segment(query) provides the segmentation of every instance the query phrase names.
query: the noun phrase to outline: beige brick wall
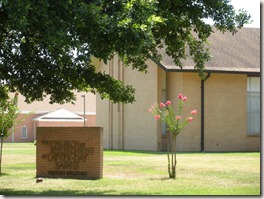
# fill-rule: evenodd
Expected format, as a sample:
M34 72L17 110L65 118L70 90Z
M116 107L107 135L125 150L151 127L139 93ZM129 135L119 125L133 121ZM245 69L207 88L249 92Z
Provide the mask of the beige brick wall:
M157 71L158 75L157 92L158 92L157 101L155 102L160 103L162 100L165 104L166 99L167 101L166 91L167 87L166 76L166 72L162 69L159 66ZM163 141L162 138L162 123L161 121L157 121L157 129L156 133L157 137L157 150L160 151L162 150ZM149 113L152 117L154 117L153 115ZM164 90L165 92L165 96L164 95ZM166 98L165 99L164 101L164 97Z
M175 109L177 108L177 97L179 92L188 97L183 109L183 118L187 117L192 109L197 109L198 113L195 117L191 124L186 126L177 138L177 151L201 151L201 79L197 73L183 72L167 72L166 74L150 60L149 63L149 74L142 74L137 71L133 71L130 67L124 69L124 73L123 80L125 84L130 84L134 86L136 90L136 100L133 104L119 105L112 104L107 100L101 100L99 96L97 98L97 125L105 127L104 148L108 148L119 149L158 150L162 149L161 122L156 122L151 114L146 111L154 102L160 102L162 99L162 89L166 89L167 93L167 100L171 100ZM247 97L246 93L247 83L247 75L243 74L230 74L212 73L210 78L205 81L205 112L204 147L205 151L260 151L260 137L251 137L247 135ZM118 140L120 140L120 128L122 135L123 148L118 148ZM110 67L103 65L100 69L108 71ZM114 71L110 71L113 76L118 77ZM162 84L166 78L166 87Z
M99 127L37 127L37 152L36 161L37 177L64 178L99 179L103 177L103 129Z
M251 137L247 135L247 75L217 74L212 74L210 78L206 81L205 86L205 95L206 99L205 104L205 116L206 114L205 122L205 150L210 151L260 151L260 137Z
M121 120L122 116L121 117L122 111L122 105L120 104L114 104L107 99L102 100L99 94L97 94L96 104L97 110L97 116L96 125L104 127L104 148L109 149L123 149L123 138L122 140L123 133L123 129L120 125ZM116 55L113 60L110 61L106 64L99 62L97 70L101 70L115 78L120 80L123 79L123 68L118 61L118 57Z
M112 64L110 61L107 65L102 64L97 68L109 74L115 78L124 81L124 84L132 84L136 90L135 97L136 101L132 104L114 104L107 99L102 100L98 94L96 103L97 117L96 121L98 126L104 126L104 147L108 149L145 150L158 150L157 122L153 119L154 117L148 112L148 108L155 102L157 101L158 93L157 87L158 75L158 67L151 61L147 62L150 66L147 75L131 69L131 67L125 68L121 65L118 73L118 57L115 57Z
M204 131L205 135L204 143L205 151L260 151L260 136L247 136L247 95L246 91L247 85L247 75L241 74L223 74L213 73L209 79L205 81L205 127ZM177 151L201 151L201 80L196 73L191 73L169 72L167 75L167 98L172 100L174 108L177 108L176 99L179 92L188 97L188 99L184 106L183 111L189 113L190 110L197 109L198 113L192 123L184 128L181 134L177 138Z
M201 80L197 73L183 73L183 95L187 96L187 100L184 105L183 112L184 118L190 116L190 111L196 108L197 112L197 113L194 117L193 121L184 128L182 132L182 139L180 136L178 140L183 143L182 146L181 151L200 151L201 149Z
M182 112L182 118L184 119L189 116L191 110L195 109L199 112L195 116L193 122L188 125L184 127L182 131L177 137L177 144L176 142L177 151L200 151L201 146L200 133L200 123L201 117L200 112L201 114L200 103L200 81L199 76L195 73L167 72L167 98L172 101L172 105L177 112L178 106L178 94L181 93L185 96L187 96L187 100L184 105Z
M158 124L154 118L153 115L148 112L148 110L154 102L158 102L158 81L158 67L153 62L149 61L149 65L148 74L141 73L137 71L132 71L130 68L126 68L125 79L125 83L132 84L136 90L135 99L136 101L132 104L126 104L124 109L125 111L124 121L125 135L125 144L124 142L125 149L150 150L158 151L158 145L157 126Z

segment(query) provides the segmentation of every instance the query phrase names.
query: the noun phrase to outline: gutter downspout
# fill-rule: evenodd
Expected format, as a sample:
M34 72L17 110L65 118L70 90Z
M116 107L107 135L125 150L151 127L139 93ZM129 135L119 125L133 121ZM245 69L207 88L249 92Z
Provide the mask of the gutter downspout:
M205 109L204 104L204 93L205 89L204 86L204 82L211 76L211 72L210 74L209 72L205 78L201 80L201 152L204 152L204 107Z
M36 140L36 127L35 120L33 120L34 128L34 143Z

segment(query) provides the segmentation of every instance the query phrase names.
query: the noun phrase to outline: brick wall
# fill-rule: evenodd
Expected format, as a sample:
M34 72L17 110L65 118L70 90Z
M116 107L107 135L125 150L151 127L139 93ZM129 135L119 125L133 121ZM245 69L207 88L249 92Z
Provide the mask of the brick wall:
M103 177L103 127L37 127L37 154L36 163L37 173L37 177L64 178L96 179L99 179Z
M18 124L18 125L14 127L13 131L8 138L5 139L5 142L33 142L34 140L34 123L32 120L36 117L40 116L40 114L31 114L22 122ZM27 131L26 137L22 137L22 127L26 127ZM20 114L17 121L18 121L22 118L26 116L26 114Z
M42 115L44 114L31 114L21 123L14 128L13 132L9 137L5 139L5 142L34 142L35 138L35 128L39 126L62 127L62 126L67 127L71 126L72 127L81 127L84 125L83 122L77 122L57 121L52 121L54 122L48 121L35 121L34 123L33 119ZM96 115L86 115L86 126L96 126ZM26 137L22 137L22 127L24 127L24 125L27 129L27 135ZM21 114L18 116L18 120L19 119L25 116L25 114ZM83 115L79 115L82 116L83 118Z

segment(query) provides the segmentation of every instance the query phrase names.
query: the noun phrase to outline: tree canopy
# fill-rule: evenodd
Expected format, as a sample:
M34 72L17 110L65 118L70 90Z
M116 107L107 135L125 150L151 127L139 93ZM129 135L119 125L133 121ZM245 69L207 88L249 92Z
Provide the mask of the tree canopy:
M120 81L114 79L103 72L97 72L91 60L92 56L107 63L116 53L124 64L140 71L147 72L145 61L150 58L160 60L159 48L165 48L167 54L171 56L177 66L183 67L181 60L190 55L195 63L198 71L202 71L205 63L209 60L210 56L209 52L205 45L208 38L212 32L213 27L205 23L202 19L207 18L213 19L215 28L223 32L230 31L234 33L245 24L249 22L250 17L244 9L236 13L234 7L229 4L229 0L68 0L64 1L40 0L0 0L0 96L3 95L1 86L6 86L13 92L17 91L26 97L26 101L42 100L46 95L50 95L50 103L61 103L75 101L73 90L98 92L104 98L108 98L114 102L122 102L126 103L133 102L135 90L131 85L125 85Z

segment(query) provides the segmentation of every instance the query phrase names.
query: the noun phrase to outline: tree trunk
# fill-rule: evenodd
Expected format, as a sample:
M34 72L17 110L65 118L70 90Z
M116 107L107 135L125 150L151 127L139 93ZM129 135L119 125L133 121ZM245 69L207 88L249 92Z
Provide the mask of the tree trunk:
M3 144L3 140L5 139L1 138L1 143L0 156L0 175L1 177L1 173L2 161L2 154Z
M177 164L176 157L176 134L174 134L170 132L168 132L167 137L167 151L168 165L168 169L169 177L172 178L176 178L176 162Z
M168 165L168 172L170 179L171 177L171 171L170 158L170 154L171 148L170 144L171 142L170 136L170 132L167 132L167 151Z

